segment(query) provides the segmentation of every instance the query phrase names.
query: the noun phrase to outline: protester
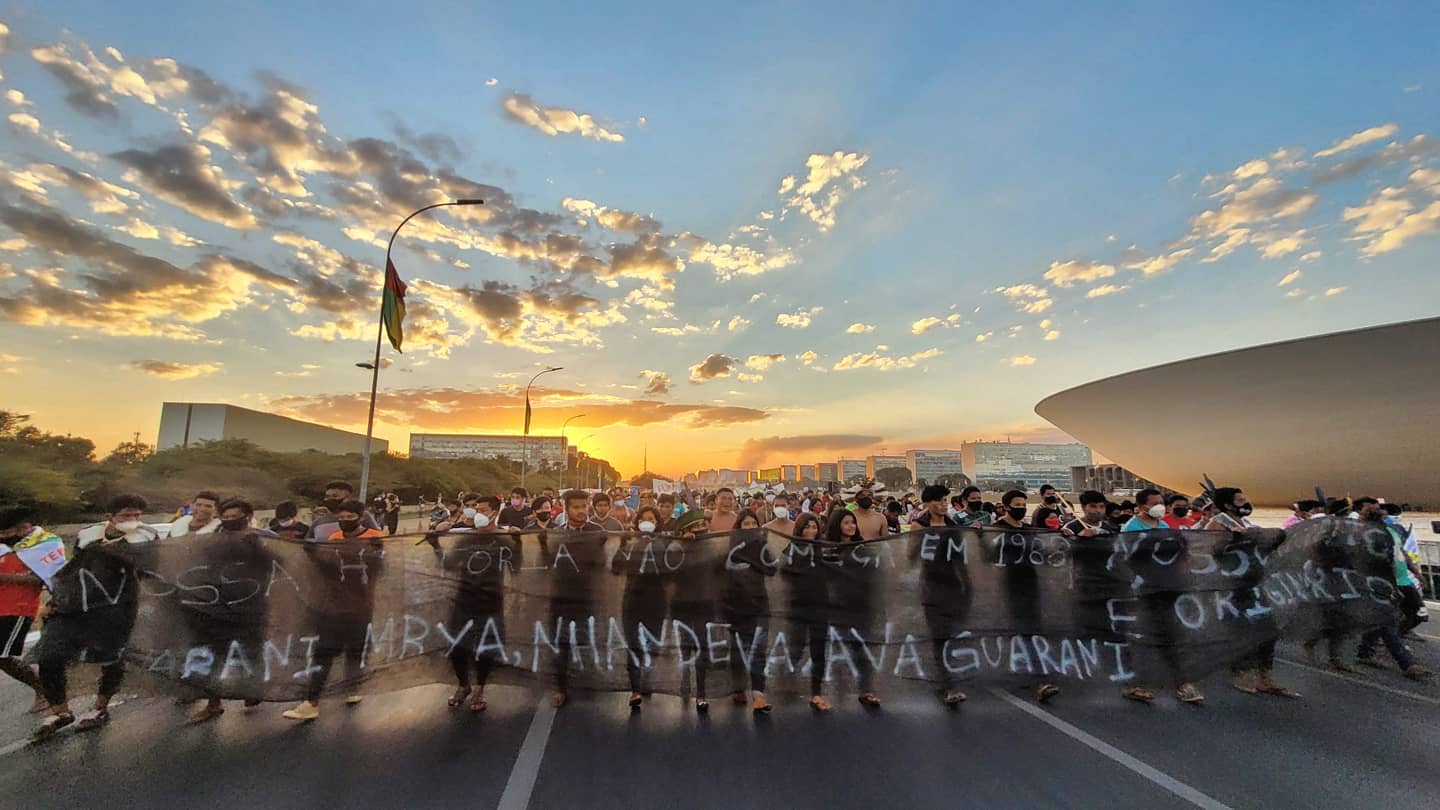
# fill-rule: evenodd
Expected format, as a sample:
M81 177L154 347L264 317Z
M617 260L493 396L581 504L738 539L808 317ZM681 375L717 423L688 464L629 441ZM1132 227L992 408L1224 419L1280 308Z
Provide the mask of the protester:
M633 513L627 502L628 492L621 487L612 487L609 494L611 506L609 515L624 529L630 529L633 525Z
M148 505L142 496L123 494L109 500L107 520L84 529L78 534L74 555L52 580L49 610L35 656L38 663L38 677L51 713L34 732L34 739L42 739L75 722L79 731L99 728L110 721L108 707L124 677L123 655L137 618L140 588L122 586L139 578L141 571L152 570L151 543L159 537L157 531L141 522ZM82 657L100 665L100 678L93 710L76 719L68 704L66 666ZM98 604L89 604L87 590L97 583L115 596Z
M768 714L772 709L765 696L770 604L765 578L776 574L776 560L769 555L766 546L767 535L755 513L747 511L741 513L730 539L730 550L725 560L726 584L722 599L722 616L736 642L736 649L731 651L729 668L732 682L732 701L738 705L745 705L749 700L745 690L746 666L744 662L749 661L749 688L753 693L752 711L758 714Z
M1189 498L1182 493L1173 493L1163 500L1166 508L1166 513L1162 519L1162 523L1168 528L1177 529L1189 529L1194 528L1196 521L1196 516L1192 515Z
M312 512L310 532L306 535L306 539L325 541L338 530L338 515L339 507L354 500L355 492L353 486L343 481L333 481L325 485L324 496L321 505L323 512L319 509ZM365 528L379 530L380 526L362 506L360 517Z
M335 530L324 539L305 544L305 550L316 568L322 588L319 602L310 606L310 618L318 637L314 646L314 662L304 701L281 715L289 720L311 721L319 717L318 701L328 680L335 656L345 655L347 681L351 682L351 691L344 702L352 706L361 702L361 696L353 690L362 674L365 645L374 606L374 587L384 569L383 536L378 527L364 525L365 506L352 498L334 505ZM365 570L363 576L353 575L356 568ZM335 491L332 484L326 491Z
M833 578L830 584L834 624L840 627L857 629L864 633L873 621L873 605L874 593L871 585L870 568L859 566L852 569L846 569L844 574ZM878 707L881 701L873 690L874 667L862 643L847 638L845 643L860 692L858 699L866 707ZM826 528L825 539L834 544L860 543L867 539L861 534L858 519L860 511L870 512L870 506L860 507L857 502L857 511L838 511L831 518ZM881 517L877 511L872 516Z
M685 566L677 573L669 614L679 638L680 653L684 660L693 659L695 709L697 713L706 714L709 708L706 686L710 655L699 639L706 634L705 626L717 620L716 597L713 571L699 566ZM711 528L706 512L699 510L688 510L673 521L672 532L682 545L692 545ZM717 513L729 519L731 513L724 511L725 504L717 497ZM734 494L728 490L720 491L729 494L729 503L734 504ZM738 523L740 513L734 513L732 523ZM683 632L678 624L690 629L689 633Z
M1197 704L1204 700L1204 696L1188 677L1178 654L1178 636L1181 631L1177 626L1175 604L1181 593L1171 590L1154 590L1141 593L1139 601L1150 626L1149 631L1176 684L1176 697L1184 703ZM1184 547L1162 533L1158 538L1150 536L1136 541L1129 560L1131 568L1143 583L1156 563L1156 556L1162 557L1172 565L1183 566ZM1148 533L1172 529L1164 521L1167 511L1162 494L1154 488L1145 488L1135 494L1135 515L1121 529L1125 532ZM1122 688L1122 696L1128 699L1148 703L1154 699L1153 691L1136 685Z
M1030 565L1007 565L1002 570L1011 622L1020 634L1031 634L1039 631L1042 612L1041 601L1042 597L1037 569ZM1020 490L1010 490L1002 496L1000 514L993 526L1007 533L1026 530L1025 518L1028 510L1026 493ZM1046 702L1059 693L1059 687L1044 678L1034 686L1039 702ZM999 556L1004 554L1005 544L1012 535L1001 535L994 550ZM1021 534L1020 538L1025 541L1026 535Z
M872 490L868 488L862 488L856 494L854 501L854 514L860 537L864 540L877 540L886 537L889 531L888 522L883 511L875 508L875 501Z
M552 528L554 517L552 509L552 501L549 497L542 495L535 499L529 517L522 527L526 530L543 530Z
M41 596L46 581L35 569L48 574L64 562L64 548L60 538L31 522L29 511L19 506L0 511L0 670L32 690L35 698L27 712L34 715L43 712L47 707L37 671L22 659L23 649L32 624L39 614ZM38 553L52 556L48 564L33 556Z
M1394 553L1392 580L1400 595L1400 611L1407 615L1424 605L1418 586L1411 572L1404 550L1404 535L1386 522L1387 514L1382 504L1372 497L1363 497L1355 500L1352 507L1358 511L1361 520L1380 525L1392 542ZM1401 638L1402 631L1395 610L1389 610L1378 625L1361 635L1355 662L1370 667L1380 667L1375 658L1376 643L1383 642L1405 677L1415 680L1427 679L1433 673L1418 665Z
M381 516L387 535L393 536L398 530L399 520L401 509L401 503L397 494L393 492L386 492L381 499Z
M528 503L529 493L524 487L516 486L510 492L508 503L498 512L498 526L508 528L523 528L528 524L533 513L533 507ZM549 499L544 500L548 507Z
M1068 504L1052 484L1043 484L1039 489L1039 495L1043 505L1052 509L1063 520L1073 519L1073 513Z
M986 511L982 495L978 487L972 486L967 486L961 490L958 498L962 509L951 516L959 526L984 526L992 522L992 513Z
M1061 528L1067 535L1088 538L1112 534L1120 529L1107 519L1108 499L1101 493L1094 490L1087 490L1080 494L1081 513Z
M764 524L764 528L787 537L793 534L797 514L792 511L793 500L786 493L778 493L771 507L772 519Z
M643 699L649 695L649 666L652 661L652 650L658 651L666 633L665 621L667 612L666 589L669 580L657 561L664 559L666 540L659 532L669 519L656 505L645 504L639 507L635 514L638 534L621 543L611 561L612 573L627 576L621 607L622 620L629 646L626 665L631 691L628 703L633 712L640 711Z
M187 667L184 681L198 689L208 700L190 718L190 722L203 722L220 716L224 712L220 680L233 646L238 646L244 655L261 658L268 610L268 595L263 589L250 589L245 575L250 573L256 582L271 573L274 559L251 524L255 513L252 505L244 500L230 499L219 506L220 526L191 559L195 563L187 574L187 585L198 594L213 592L215 599L186 599L179 602L189 631L189 661L198 649L207 652L208 667ZM245 707L252 708L260 704L260 695L254 686L248 686Z
M498 531L498 514L502 513L498 496L488 496L478 499L474 531L461 533L443 555L442 567L456 577L457 586L448 626L459 637L448 654L458 685L446 703L452 709L463 706L473 713L485 712L488 707L484 694L485 686L496 665L507 663L497 659L496 645L504 636L504 577L514 565L501 564L504 559L519 564L519 543L511 534Z
M1292 698L1300 695L1273 681L1273 672L1276 642L1272 640L1261 644L1250 653L1232 664L1232 684L1236 689L1249 694L1263 694ZM1214 490L1212 497L1217 512L1204 527L1209 530L1221 530L1242 534L1256 525L1248 519L1253 509L1241 489L1232 487L1221 487Z
M925 486L921 494L923 510L911 523L922 530L922 541L912 547L912 554L921 558L920 582L922 602L929 634L932 640L933 656L942 682L940 691L943 704L953 709L968 698L957 688L945 654L951 637L964 631L973 591L962 554L952 552L951 537L924 530L959 527L959 523L949 516L946 506L947 487L937 484Z
M269 522L269 530L281 538L289 540L297 540L302 539L310 532L310 526L298 520L298 506L292 501L285 501L276 505L273 518Z
M710 530L717 532L727 532L733 529L738 519L737 502L734 491L727 487L723 487L715 492L713 505L707 505L707 517Z
M1301 499L1294 504L1292 513L1282 524L1283 529L1288 530L1308 519L1324 515L1324 503L1314 499Z
M610 496L603 492L595 494L592 499L592 511L590 520L608 531L622 531L624 527L621 520L612 514L613 502Z
M220 520L216 509L220 500L218 495L209 491L201 491L194 496L190 503L190 511L172 522L167 537L172 538L192 537L213 534L219 527Z
M590 520L590 502L586 493L579 489L566 491L563 498L566 522L564 533L538 535L543 560L555 571L551 584L549 624L559 636L555 641L559 649L551 704L558 709L568 702L569 670L573 647L572 628L583 628L596 612L597 575L605 569L604 548L607 528Z

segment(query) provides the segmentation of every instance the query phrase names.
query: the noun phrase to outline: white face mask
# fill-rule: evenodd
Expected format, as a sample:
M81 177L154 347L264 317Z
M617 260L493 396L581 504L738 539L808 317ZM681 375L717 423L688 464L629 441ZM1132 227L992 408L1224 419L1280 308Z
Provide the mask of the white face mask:
M141 521L125 521L123 522L117 522L113 524L116 530L126 533L129 533L137 530L143 525Z
M1166 512L1164 505L1155 505L1148 509L1147 514L1151 517L1157 520L1163 518Z
M656 528L656 524L652 521L640 521L637 527L640 532L645 533L650 533L654 532Z
M774 511L775 517L780 520L786 520L789 516L789 511L787 507L783 506L775 506Z
M488 515L478 513L474 515L474 523L477 528L483 528L489 526L491 521ZM474 510L466 510L470 512Z
M764 499L769 503L773 503L776 497L772 494L767 494Z
M476 509L467 507L462 511L463 516L468 519L476 517L477 513Z

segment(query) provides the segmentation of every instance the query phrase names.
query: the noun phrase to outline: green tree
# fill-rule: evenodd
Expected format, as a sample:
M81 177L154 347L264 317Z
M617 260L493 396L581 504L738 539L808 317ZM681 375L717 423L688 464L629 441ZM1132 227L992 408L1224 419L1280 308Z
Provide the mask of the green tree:
M903 489L910 486L912 482L911 472L905 467L887 467L876 470L875 479L884 484L888 489L895 490Z

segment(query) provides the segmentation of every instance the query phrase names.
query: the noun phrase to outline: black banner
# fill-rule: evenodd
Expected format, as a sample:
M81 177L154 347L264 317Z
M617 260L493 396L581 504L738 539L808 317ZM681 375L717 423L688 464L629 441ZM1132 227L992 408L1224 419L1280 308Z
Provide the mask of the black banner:
M902 680L948 684L977 680L1161 686L1202 677L1276 638L1305 639L1371 627L1393 616L1393 544L1383 526L1346 520L1316 519L1287 531L1254 529L1243 533L1171 530L1083 537L1024 530L939 528L847 545L799 540L759 530L687 538L633 533L475 532L310 543L284 540L251 531L139 543L94 544L79 550L56 581L52 611L34 656L102 664L123 653L130 690L290 701L310 694L386 690L476 677L590 689L721 694L745 687L776 691L886 689Z

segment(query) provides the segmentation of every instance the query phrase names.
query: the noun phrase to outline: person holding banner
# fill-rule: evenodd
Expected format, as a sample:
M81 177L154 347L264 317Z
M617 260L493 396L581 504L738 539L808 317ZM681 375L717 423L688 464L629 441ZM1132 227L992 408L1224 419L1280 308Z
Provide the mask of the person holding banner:
M30 715L43 712L47 706L36 671L22 660L23 648L32 623L39 613L41 593L49 581L65 563L65 548L59 537L30 522L29 515L25 509L17 507L0 512L0 670L31 689L36 697L29 710Z
M715 621L717 616L714 586L717 571L714 567L687 560L677 572L674 591L669 608L670 617L678 634L682 660L690 659L693 663L695 682L695 706L697 713L706 714L709 707L706 689L706 678L709 666L708 651L699 637L706 632L706 625ZM698 545L698 540L710 530L709 519L704 511L692 508L675 519L671 532L679 536L677 542L687 545ZM735 498L731 492L729 501L732 506ZM689 631L682 633L682 626Z
M768 531L762 528L754 512L744 511L732 536L726 567L726 587L723 597L723 615L736 642L737 651L731 654L729 667L732 683L732 701L740 706L748 702L745 686L745 661L749 660L749 688L754 692L752 708L756 714L768 714L772 709L765 696L770 605L766 579L776 573L776 562L768 557L767 539Z
M959 524L948 515L947 500L949 489L941 484L931 484L922 489L921 498L924 509L911 523L923 533L912 549L912 559L920 557L921 598L938 672L942 680L941 698L945 706L955 708L968 697L956 687L947 660L947 652L952 635L963 631L973 594L973 587L962 554L950 552L957 532L941 533L942 528L958 529Z
M635 513L638 535L622 543L611 560L611 573L627 576L622 599L622 621L629 645L626 667L631 691L628 703L632 711L638 712L645 696L649 694L649 672L652 666L651 641L658 650L665 635L667 575L662 574L660 563L664 556L666 542L657 534L668 518L654 505L643 505Z
M40 683L51 712L31 736L40 741L74 722L79 730L97 729L110 721L108 706L124 678L124 655L138 614L140 590L137 581L142 571L154 570L150 544L159 534L140 520L149 504L140 495L119 495L109 501L109 518L103 523L85 528L78 534L75 555L52 577L50 610L35 653ZM70 709L67 694L67 665L82 658L100 664L100 677L94 709L77 719ZM92 604L91 593L99 590L105 592Z
M874 569L866 565L842 567L835 565L829 569L832 623L830 631L848 635L859 633L863 638L870 633L877 594L870 571L878 569L878 561ZM873 690L874 667L862 641L846 640L844 644L853 664L852 672L855 676L860 693L858 699L862 705L873 708L880 707L881 701ZM855 511L841 510L834 514L826 528L825 539L834 544L865 543ZM855 549L851 556L861 554L861 549ZM842 558L837 556L830 558L838 563ZM864 505L856 511L869 510Z
M1026 635L1038 632L1042 626L1042 600L1038 570L1022 553L1015 561L1006 563L1006 545L1013 543L1023 547L1028 544L1029 531L1024 522L1027 511L1027 494L1020 490L1011 490L1003 494L999 516L993 525L1002 532L995 537L997 562L1003 565L1007 604L1013 625L1018 633ZM1036 686L1037 701L1044 703L1060 693L1059 687L1048 680L1041 680Z
M818 712L830 712L831 704L823 695L823 684L826 672L827 636L829 621L829 597L824 571L819 565L820 549L816 543L823 531L824 521L820 515L810 512L797 517L791 541L781 555L787 562L780 570L783 582L788 585L786 611L791 620L790 633L797 647L808 646L811 689L810 705Z
M455 543L442 558L442 567L457 578L457 589L447 626L457 637L448 656L459 684L446 703L452 709L464 706L476 714L487 710L484 691L489 676L497 663L496 651L504 653L499 641L505 637L504 610L504 578L506 571L520 564L519 535L497 531L497 513L503 513L498 496L484 496L478 500L474 531L457 533Z
M379 528L365 525L366 509L362 502L352 499L340 503L335 511L335 531L322 540L307 542L304 549L318 570L321 587L317 604L310 606L310 626L315 628L314 664L303 702L282 714L286 719L310 722L319 717L318 702L327 682L335 658L344 653L347 679L355 682L361 675L368 628L373 614L375 586L383 572L384 562L383 536ZM357 705L363 698L353 691L346 699L346 705Z
M607 536L605 527L590 519L590 501L584 490L572 489L563 495L565 524L564 530L553 534L541 533L537 538L545 564L552 570L549 612L550 626L555 628L558 651L552 705L558 709L568 702L569 671L576 633L588 626L596 614L597 575L605 569L603 554Z

